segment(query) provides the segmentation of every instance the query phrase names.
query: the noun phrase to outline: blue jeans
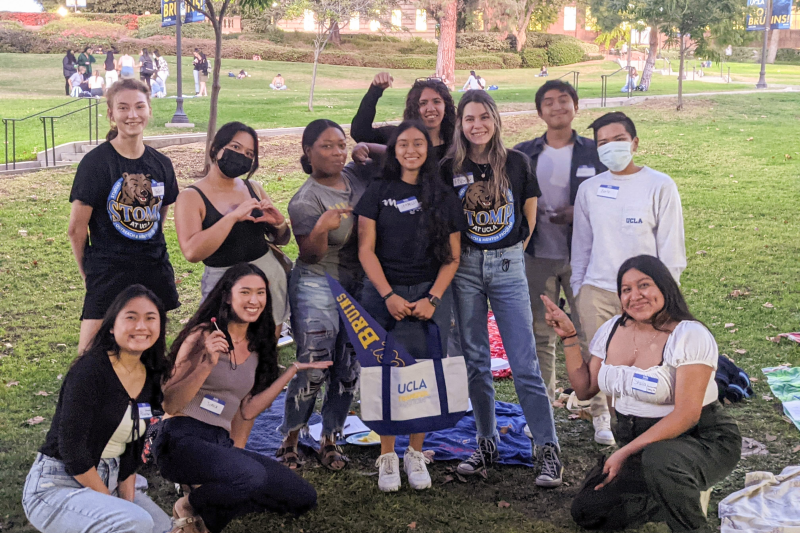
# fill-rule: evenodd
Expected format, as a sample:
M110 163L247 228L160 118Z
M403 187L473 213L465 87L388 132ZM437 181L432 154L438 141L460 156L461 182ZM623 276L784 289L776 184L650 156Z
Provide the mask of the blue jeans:
M533 320L525 271L523 245L519 244L500 250L484 250L468 247L462 252L460 266L452 283L457 317L461 335L461 348L466 361L469 381L469 395L473 405L478 438L496 438L498 435L494 410L494 392L487 322L488 307L487 300L491 305L513 374L515 389L536 445L557 444L552 407L539 367L532 324Z
M171 518L143 492L136 491L133 503L116 496L119 470L119 459L101 460L97 468L98 473L112 495L106 495L84 487L65 471L65 466L63 462L39 453L27 477L23 492L22 504L27 518L36 529L44 533L158 533L169 532L172 528Z
M321 413L323 421L322 436L328 437L340 434L349 411L357 385L360 369L354 349L348 341L344 328L340 326L338 308L325 277L314 273L301 265L296 265L292 272L289 284L289 292L292 328L297 350L297 361L304 363L315 361L333 361L333 365L326 370L310 370L299 373L290 381L286 395L284 420L280 430L285 435L305 427L313 411L317 396L324 383L327 389ZM352 284L343 284L345 289L357 300L360 296L360 282Z
M193 70L194 81L195 87L195 94L199 93L200 89L199 80L199 71L197 70Z
M381 325L385 330L391 330L395 338L408 352L414 359L428 359L425 330L423 326L423 322L413 317L407 317L398 322L390 315L383 299L369 280L365 278L361 301L365 311ZM449 287L443 295L440 303L433 314L432 321L438 326L442 345L442 354L447 356L448 339L451 325L452 299L452 292ZM427 282L413 285L391 285L393 292L412 303L426 296L432 287L434 282Z

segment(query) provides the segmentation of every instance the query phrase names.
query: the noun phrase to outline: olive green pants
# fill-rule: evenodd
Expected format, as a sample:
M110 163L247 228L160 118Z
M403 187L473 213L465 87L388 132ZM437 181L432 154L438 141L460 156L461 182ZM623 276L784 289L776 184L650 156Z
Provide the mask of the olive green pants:
M598 491L593 489L605 478L602 469L605 457L588 475L573 502L571 511L573 518L578 525L590 530L615 531L649 522L666 522L673 532L699 532L708 529L706 517L700 502L700 494L729 475L739 461L741 452L741 438L737 424L717 401L703 408L701 417L697 425L677 438L653 443L639 453L628 458L615 479ZM621 446L627 444L657 423L660 419L627 416L618 412L614 434Z

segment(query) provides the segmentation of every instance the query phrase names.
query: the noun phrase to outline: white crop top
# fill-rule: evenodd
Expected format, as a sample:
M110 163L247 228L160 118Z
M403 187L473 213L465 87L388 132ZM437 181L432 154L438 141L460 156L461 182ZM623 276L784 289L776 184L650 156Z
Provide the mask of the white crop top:
M598 377L598 384L601 390L611 397L616 410L625 415L653 418L662 418L673 411L677 368L684 365L699 364L707 365L716 371L718 361L718 349L715 339L708 329L697 321L681 321L669 336L664 348L662 364L648 369L626 366L606 365L605 360L609 336L620 316L618 314L599 328L590 345L590 354L603 360ZM704 395L703 407L718 400L718 390L715 380L715 372L712 373Z
M120 423L102 452L101 459L110 459L120 457L124 454L127 444L133 441L133 424L132 409L129 404L127 409ZM139 419L139 434L144 436L146 429L146 421Z

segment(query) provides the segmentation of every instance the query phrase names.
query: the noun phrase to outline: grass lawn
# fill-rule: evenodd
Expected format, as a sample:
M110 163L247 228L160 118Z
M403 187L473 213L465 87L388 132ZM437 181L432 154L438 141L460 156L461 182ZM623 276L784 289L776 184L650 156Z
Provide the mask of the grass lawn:
M344 124L350 123L367 88L378 69L320 65L315 92L315 111L308 112L307 105L312 65L303 63L254 62L247 60L222 60L219 125L234 120L243 121L257 128L302 126L317 118L328 118ZM64 83L59 55L0 54L0 96L2 117L21 118L69 101L63 92ZM497 84L501 89L491 93L503 110L533 109L534 94L545 79L535 77L536 69L480 71L490 84ZM567 74L564 79L572 81L571 70L580 70L579 92L582 98L595 98L601 95L601 75L614 73L618 68L614 62L591 62L550 69L551 79ZM394 70L395 87L384 94L378 109L377 121L389 120L401 117L407 90L416 78L429 75L429 71L415 70ZM687 80L683 86L686 93L711 92L751 88L758 78L757 65L731 64L735 83L721 84ZM37 117L17 125L17 160L34 159L37 151L44 150L42 125ZM56 144L88 139L88 110L55 122ZM153 101L153 116L147 134L152 135L176 132L163 126L170 121L175 109L174 98ZM208 98L185 100L184 109L196 127L193 131L206 131L208 120ZM777 84L800 84L800 66L770 65L768 69L769 82ZM665 76L655 73L649 94L677 94L677 76ZM183 59L184 95L195 94L190 60ZM621 72L609 80L609 97L619 96L625 81ZM284 75L289 91L271 91L268 86L277 71ZM176 58L168 58L171 73L167 83L170 96L176 93ZM247 70L252 77L240 81L226 76L228 72L238 73L241 68ZM53 112L58 115L84 107L80 102ZM107 130L106 119L100 116L100 138ZM459 70L456 79L463 83L469 74ZM0 163L5 161L4 152L0 151ZM35 85L30 85L33 72L36 77ZM691 63L688 69L691 78Z
M780 403L771 399L761 368L786 362L800 365L800 349L788 340L776 344L765 339L781 332L796 331L800 315L800 272L796 200L800 169L800 150L784 140L798 135L798 110L800 94L766 94L743 96L719 96L688 100L685 112L675 114L673 102L646 103L629 109L642 137L638 161L670 174L678 184L684 208L688 267L681 280L691 311L715 333L721 352L730 355L755 378L755 398L726 408L738 419L743 435L765 443L771 454L743 459L732 475L715 489L709 514L712 527L717 525L716 502L743 486L745 472L760 470L778 471L800 459L794 449L800 442L797 429L783 418ZM30 532L19 501L25 476L51 422L61 381L76 351L83 291L66 232L69 209L67 198L75 169L65 168L0 180L0 404L4 406L0 422L0 531ZM379 450L346 448L353 462L347 470L334 476L309 462L303 474L319 491L320 509L296 520L272 516L249 517L234 522L226 531L233 533L280 530L290 532L407 532L412 522L422 532L579 532L569 516L570 501L602 448L593 442L590 422L569 420L567 410L556 409L556 418L566 469L564 486L547 491L536 488L530 468L498 467L485 479L447 482L449 464L431 464L433 489L417 495L405 484L398 494L386 495L379 492L373 466ZM262 169L256 174L282 209L306 176L299 170L299 138L290 136L267 139L262 144ZM172 222L168 221L165 230L183 307L171 314L170 336L197 307L202 265L186 263L179 251ZM529 116L505 119L505 138L509 145L542 133L542 121ZM171 488L152 470L144 470L156 501L169 510L175 498ZM196 166L202 155L195 145L165 149L177 165ZM511 381L497 382L498 400L517 401ZM581 131L602 111L582 111L574 125ZM666 525L649 525L633 530L640 533L667 532ZM25 421L39 415L45 418L42 424L30 426ZM284 363L291 360L292 349L282 351ZM559 374L562 386L567 385L563 365ZM296 256L297 248L289 245L286 252ZM736 288L744 293L737 298L730 295ZM499 501L511 503L509 508L498 508Z

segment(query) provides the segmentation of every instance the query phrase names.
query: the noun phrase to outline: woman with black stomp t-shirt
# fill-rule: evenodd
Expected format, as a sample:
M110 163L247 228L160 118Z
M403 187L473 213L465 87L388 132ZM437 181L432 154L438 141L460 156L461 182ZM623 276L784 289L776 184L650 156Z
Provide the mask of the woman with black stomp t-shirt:
M172 310L180 305L162 228L170 204L174 203L179 192L172 163L167 157L143 143L143 133L151 114L149 89L137 80L124 79L114 84L107 93L108 117L112 124L107 141L88 153L79 164L70 194L71 210L68 232L75 258L86 288L78 350L82 352L95 333L114 296L130 285L139 283L151 290L160 298L166 310Z
M542 195L528 157L520 152L506 149L502 143L500 115L493 99L485 91L468 91L458 105L455 138L448 156L442 163L442 175L446 183L456 190L462 202L464 216L469 227L462 239L462 255L453 283L456 314L460 326L461 346L467 364L470 396L476 421L478 448L472 456L457 467L460 474L469 475L481 472L498 460L496 419L487 322L488 303L490 303L514 374L514 385L532 435L534 459L540 470L535 484L545 487L555 487L562 483L562 471L552 409L537 359L532 324L533 320L524 268L524 250L536 221L537 198Z
M458 267L461 241L460 233L466 226L458 198L441 183L431 141L424 125L416 121L405 121L396 129L387 146L387 159L381 180L373 182L361 198L354 212L359 216L359 258L368 278L364 284L361 301L366 311L385 329L390 330L414 358L429 358L426 340L426 322L431 321L438 327L444 353L450 328L452 296L449 286ZM405 470L412 488L421 490L431 487L431 478L425 466L427 460L421 453L425 434L413 434L403 459ZM387 492L398 490L400 486L399 459L394 450L395 436L381 436L381 454L377 462L379 469L378 489Z

